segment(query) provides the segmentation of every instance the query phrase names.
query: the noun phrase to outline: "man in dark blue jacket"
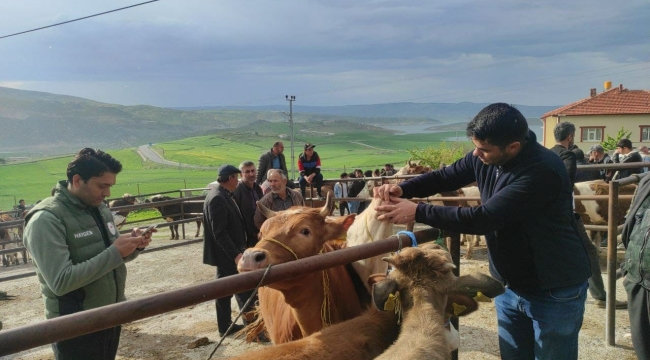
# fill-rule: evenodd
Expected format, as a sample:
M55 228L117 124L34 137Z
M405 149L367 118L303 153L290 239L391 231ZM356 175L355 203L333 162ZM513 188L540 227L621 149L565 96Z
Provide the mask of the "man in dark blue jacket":
M518 110L508 104L498 103L485 107L467 126L467 134L475 145L475 150L448 167L414 178L397 185L384 185L374 189L375 196L393 202L376 210L388 212L378 218L404 224L415 220L440 229L471 234L484 234L487 241L491 275L506 284L506 292L495 299L497 313L500 351L502 359L578 359L578 334L582 324L588 279L591 273L587 254L580 238L572 207L572 185L562 160L555 154L537 143L534 133L528 129L527 121ZM451 191L476 181L481 193L482 205L474 208L418 204L399 198L424 197L444 191Z

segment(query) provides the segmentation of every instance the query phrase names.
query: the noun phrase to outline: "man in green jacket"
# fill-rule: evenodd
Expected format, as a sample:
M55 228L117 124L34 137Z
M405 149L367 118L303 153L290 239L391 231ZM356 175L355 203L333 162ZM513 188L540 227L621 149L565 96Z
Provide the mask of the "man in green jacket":
M27 214L24 242L33 257L45 304L45 314L48 319L120 302L125 300L126 262L131 260L151 242L151 233L142 236L139 229L135 229L129 234L120 236L113 219L113 215L104 203L105 198L110 197L110 188L116 183L116 176L122 169L120 162L100 150L86 148L79 151L67 168L67 179L58 183L54 195L41 202ZM115 359L121 328L118 326L52 344L56 359Z
M622 233L622 240L626 248L625 259L622 265L625 275L624 286L628 295L628 310L630 322L630 330L634 349L638 359L650 359L650 301L650 248L648 244L648 237L650 233L650 175L646 175L640 182L629 210Z

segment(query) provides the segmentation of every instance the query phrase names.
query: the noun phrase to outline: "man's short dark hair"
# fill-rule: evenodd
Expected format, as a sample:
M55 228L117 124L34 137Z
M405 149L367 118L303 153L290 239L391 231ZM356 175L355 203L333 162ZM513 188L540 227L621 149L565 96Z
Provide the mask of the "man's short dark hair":
M554 129L554 137L557 143L566 140L569 135L575 134L576 129L575 128L575 127L572 123L568 122L562 122L558 124L557 124Z
M348 175L348 173L344 172L342 173L341 173L340 177L343 178L347 177Z
M510 105L503 103L494 103L481 110L468 124L466 130L466 134L468 137L483 141L503 149L508 145L516 141L525 143L528 133L528 125L526 119L517 109Z
M627 148L632 149L632 142L628 139L620 139L617 144L616 147Z
M272 146L273 148L277 147L282 144L283 144L282 141L278 141L274 142Z
M86 182L93 177L100 177L106 172L117 174L122 171L122 166L120 162L108 154L98 149L84 148L77 153L72 161L68 164L66 173L69 182L72 182L74 175L79 175L84 182Z

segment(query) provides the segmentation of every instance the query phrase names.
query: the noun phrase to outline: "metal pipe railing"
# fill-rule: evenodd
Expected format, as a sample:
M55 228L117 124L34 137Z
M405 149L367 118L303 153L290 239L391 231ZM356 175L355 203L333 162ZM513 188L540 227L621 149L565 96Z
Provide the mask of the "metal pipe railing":
M138 299L110 305L15 328L0 331L0 357L44 345L168 312L255 288L262 278L265 268L215 280L204 283ZM411 240L406 234L372 242L274 266L269 273L262 285L266 285L279 280L295 278L307 273L317 271L398 250L400 246L411 247ZM435 228L414 232L419 244L439 238L440 231Z

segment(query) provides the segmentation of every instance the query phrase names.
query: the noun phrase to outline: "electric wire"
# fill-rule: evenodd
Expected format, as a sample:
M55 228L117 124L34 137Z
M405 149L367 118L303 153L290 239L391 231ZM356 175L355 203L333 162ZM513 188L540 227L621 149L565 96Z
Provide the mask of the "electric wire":
M16 33L8 35L0 36L0 39L2 39L27 33L36 31L65 24L74 22L86 19L103 15L123 10L155 2L159 1L161 0L151 0L148 1L132 5L116 9L103 12L96 14L70 20L50 25L37 28Z

